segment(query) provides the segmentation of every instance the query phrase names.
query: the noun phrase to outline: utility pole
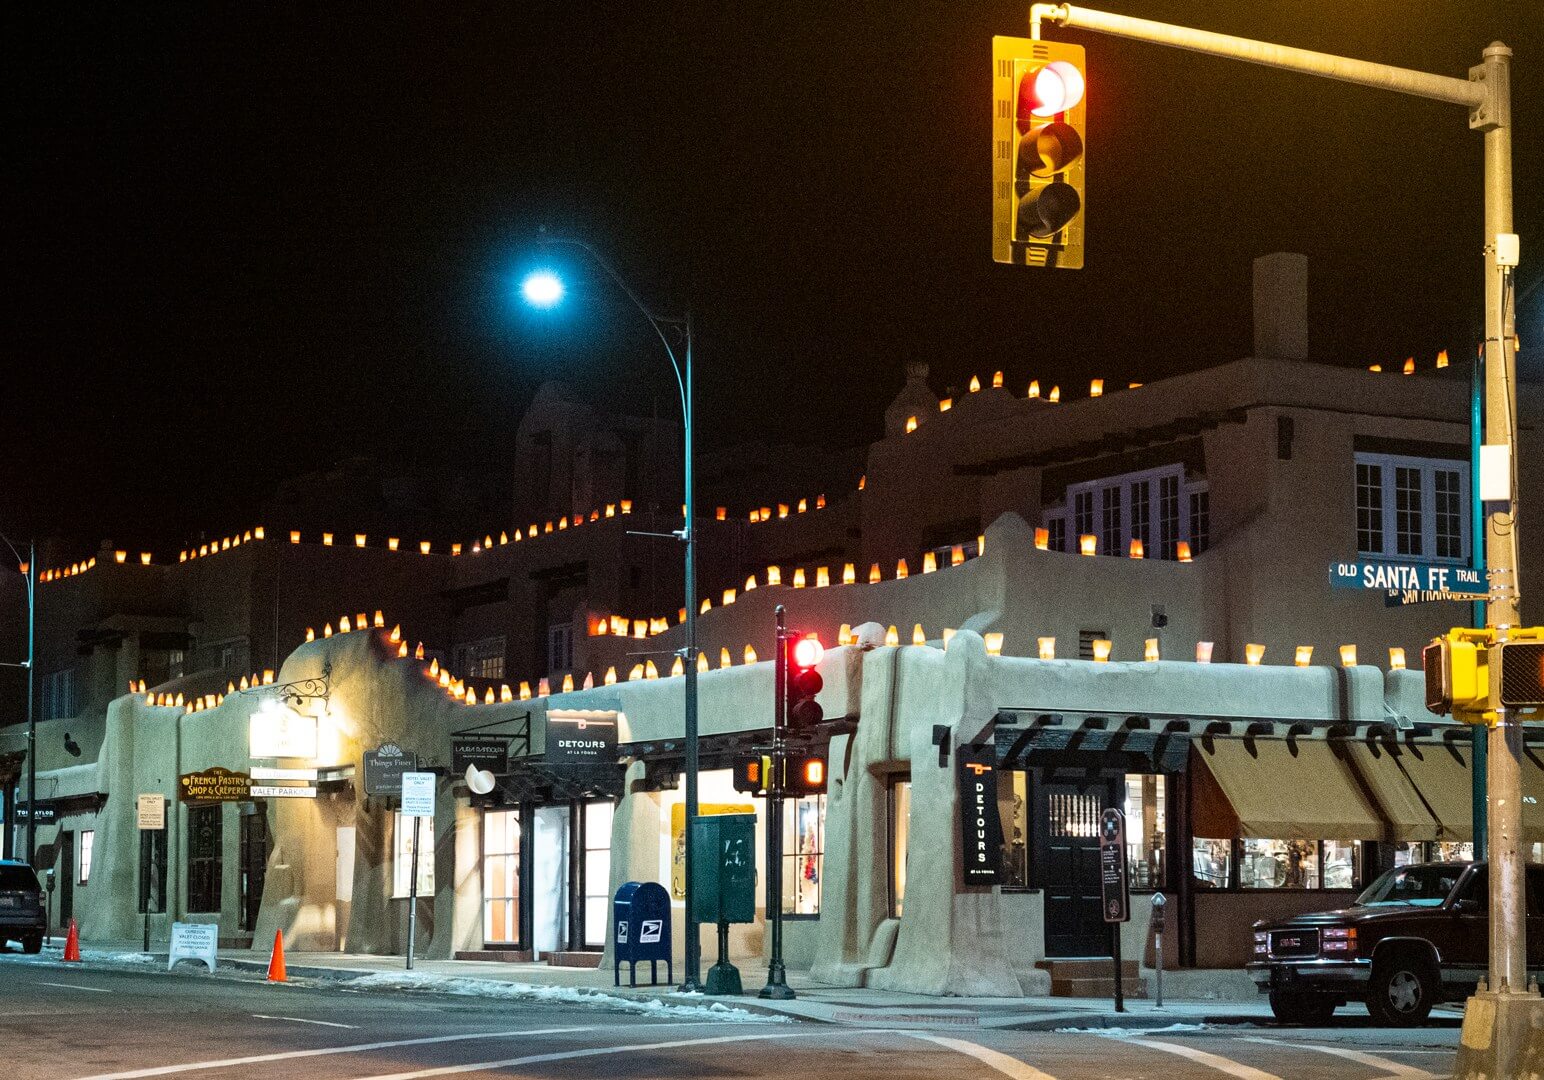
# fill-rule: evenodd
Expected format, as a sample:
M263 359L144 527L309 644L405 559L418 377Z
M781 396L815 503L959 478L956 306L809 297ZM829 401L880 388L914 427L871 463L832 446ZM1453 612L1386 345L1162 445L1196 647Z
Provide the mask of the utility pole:
M1467 108L1470 128L1483 133L1485 328L1484 354L1485 446L1505 448L1511 478L1507 499L1488 504L1485 519L1486 562L1489 578L1486 618L1499 644L1521 625L1518 589L1517 404L1512 299L1519 244L1513 232L1510 91L1511 50L1499 41L1490 45L1465 80L1062 4L1036 3L1030 9L1030 36L1038 40L1042 22L1179 48L1441 101ZM1498 719L1487 735L1490 948L1488 981L1467 1004L1455 1076L1463 1080L1516 1076L1525 1048L1544 1053L1544 999L1527 983L1520 773L1523 739L1519 715L1498 707Z
M768 868L765 913L772 934L767 983L757 995L763 999L788 1000L795 997L794 991L787 985L782 943L783 804L786 757L783 735L786 724L788 651L785 607L780 604L775 607L774 702L770 774L767 778L767 802L766 839Z

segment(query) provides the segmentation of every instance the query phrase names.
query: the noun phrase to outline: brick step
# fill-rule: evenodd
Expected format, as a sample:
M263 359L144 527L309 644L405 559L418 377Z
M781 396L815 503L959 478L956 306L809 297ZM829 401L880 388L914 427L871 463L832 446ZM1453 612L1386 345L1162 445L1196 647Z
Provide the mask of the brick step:
M467 960L505 962L530 962L532 958L532 953L528 950L485 949L481 950L457 951L453 957L457 960Z
M594 951L574 951L572 952L551 952L544 955L549 965L556 967L577 968L599 968L602 953Z
M1091 957L1087 958L1057 958L1038 961L1036 967L1049 971L1053 980L1068 978L1104 978L1113 979L1114 971L1113 959L1108 957ZM1128 980L1135 980L1140 973L1139 962L1135 960L1122 960L1122 976Z
M1112 998L1114 994L1114 981L1112 977L1101 977L1053 978L1051 984L1051 997L1102 998ZM1123 979L1123 996L1131 998L1146 998L1145 980L1133 977L1128 979Z

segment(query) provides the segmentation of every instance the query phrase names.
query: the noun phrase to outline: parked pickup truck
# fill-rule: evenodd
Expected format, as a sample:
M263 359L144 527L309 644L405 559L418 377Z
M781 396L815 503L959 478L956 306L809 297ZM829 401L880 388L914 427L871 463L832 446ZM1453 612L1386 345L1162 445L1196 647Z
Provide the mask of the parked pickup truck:
M1445 862L1400 866L1385 872L1363 891L1350 908L1254 924L1253 960L1246 967L1262 993L1268 993L1274 1015L1283 1022L1323 1023L1338 1006L1353 1000L1362 1000L1375 1021L1396 1027L1422 1023L1437 1002L1464 1000L1486 974L1488 962L1488 871L1485 863ZM1544 967L1544 867L1526 868L1528 963L1530 978L1537 978Z

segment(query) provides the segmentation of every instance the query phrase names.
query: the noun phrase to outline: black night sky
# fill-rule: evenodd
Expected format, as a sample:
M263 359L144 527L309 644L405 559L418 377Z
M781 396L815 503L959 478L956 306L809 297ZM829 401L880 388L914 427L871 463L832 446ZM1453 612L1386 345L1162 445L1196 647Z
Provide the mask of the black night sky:
M1075 386L1092 375L1146 381L1250 352L1250 259L1280 249L1309 255L1313 358L1356 365L1472 355L1481 311L1480 141L1458 108L1134 43L1051 29L1089 48L1088 268L1079 272L996 267L989 255L990 36L1024 33L1027 2L778 4L449 3L8 5L2 19L7 138L3 368L0 380L0 530L172 545L198 531L243 528L276 481L360 453L432 472L507 461L510 430L538 383L560 375L609 408L674 409L666 366L649 329L595 272L581 272L560 315L521 311L512 292L538 225L591 239L660 307L691 306L698 316L699 434L709 449L749 437L847 447L874 438L908 359L928 360L938 389L1002 367L1019 393L1032 376ZM1513 46L1517 214L1527 290L1544 241L1544 10L1534 3L1105 0L1111 10L1463 77L1493 38ZM1524 378L1541 378L1544 288L1520 312Z

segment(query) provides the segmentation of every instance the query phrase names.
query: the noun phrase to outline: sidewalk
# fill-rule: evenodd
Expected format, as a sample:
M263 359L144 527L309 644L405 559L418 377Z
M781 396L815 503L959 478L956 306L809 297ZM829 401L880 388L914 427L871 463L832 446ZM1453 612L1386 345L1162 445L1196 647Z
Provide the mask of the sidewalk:
M635 1003L679 1007L705 1004L716 1011L732 1009L755 1015L785 1017L825 1023L906 1028L965 1028L1033 1031L1069 1028L1160 1028L1175 1024L1246 1024L1272 1020L1266 1000L1246 1002L1212 1001L1166 1002L1160 1009L1149 999L1128 999L1125 1013L1115 1013L1112 1000L1062 997L1010 998L940 997L857 988L815 986L804 972L790 971L787 980L798 996L792 1001L769 1001L755 996L766 980L766 968L746 965L739 968L745 995L718 997L682 994L669 985L628 987L625 966L622 986L614 986L611 970L553 967L544 963L510 963L485 961L417 960L409 973L402 956L369 956L335 953L289 953L286 961L291 979L348 982L353 989L444 992L515 999L582 1000L593 995ZM270 956L263 950L221 950L221 969L266 974ZM648 979L648 965L640 965L640 979Z

